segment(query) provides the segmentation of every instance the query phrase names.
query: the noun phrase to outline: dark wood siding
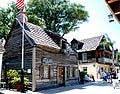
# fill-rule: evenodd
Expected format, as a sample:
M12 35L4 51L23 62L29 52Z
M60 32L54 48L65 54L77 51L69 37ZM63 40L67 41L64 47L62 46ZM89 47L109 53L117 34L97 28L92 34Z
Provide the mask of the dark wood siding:
M9 63L9 68L20 69L21 67L21 62L22 58L21 60L22 56L21 58L22 54L22 45L21 47L22 41L22 33L21 31L22 29L18 27L16 27L11 33L10 37L9 38L6 43L5 48L6 52L4 54L4 61L5 63ZM24 68L25 70L29 68L31 68L32 62L32 48L28 41L25 39L27 38L25 38L24 42L25 40L24 49L25 49L24 52L24 66L25 64Z

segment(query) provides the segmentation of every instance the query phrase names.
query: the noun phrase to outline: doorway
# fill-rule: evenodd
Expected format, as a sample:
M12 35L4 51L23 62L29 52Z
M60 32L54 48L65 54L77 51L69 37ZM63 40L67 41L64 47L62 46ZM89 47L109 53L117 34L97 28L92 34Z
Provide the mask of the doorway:
M65 68L66 67L60 66L58 68L58 73L59 77L58 75L59 79L59 86L64 86L65 84Z

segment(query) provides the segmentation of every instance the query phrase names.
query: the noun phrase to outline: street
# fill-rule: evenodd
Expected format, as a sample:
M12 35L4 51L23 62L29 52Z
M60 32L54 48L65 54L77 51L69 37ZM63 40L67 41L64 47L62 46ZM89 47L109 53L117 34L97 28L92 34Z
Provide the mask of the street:
M45 90L44 90L37 92L33 92L29 91L24 94L119 94L120 92L120 87L119 87L115 89L113 89L112 85L109 83L108 83L101 81L97 81L95 82L90 82L86 83L83 85L75 85L62 87L56 88ZM9 91L7 90L1 90L2 93L7 94L21 94L21 93Z
M78 85L65 87L61 87L56 89L53 89L42 91L43 94L119 94L120 92L120 88L114 89L112 88L111 84L104 82L89 82L91 83L86 83L83 85Z

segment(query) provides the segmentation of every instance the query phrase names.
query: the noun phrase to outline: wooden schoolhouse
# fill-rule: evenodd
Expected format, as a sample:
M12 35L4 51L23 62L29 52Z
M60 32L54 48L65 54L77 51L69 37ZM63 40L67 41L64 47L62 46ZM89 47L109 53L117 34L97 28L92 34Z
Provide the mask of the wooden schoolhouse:
M50 31L44 30L40 27L31 23L27 22L28 23L24 23L24 38L25 36L24 43L24 69L26 77L32 82L32 91L45 89L47 88L54 87L76 83L78 79L78 74L77 57L77 53L72 49L70 44L68 43L66 39L62 38L61 36ZM22 26L19 24L21 23L23 24L21 20L20 23L16 20L15 21L12 28L10 33L8 39L6 40L4 57L3 66L7 66L7 69L14 69L19 70L21 69L22 51Z

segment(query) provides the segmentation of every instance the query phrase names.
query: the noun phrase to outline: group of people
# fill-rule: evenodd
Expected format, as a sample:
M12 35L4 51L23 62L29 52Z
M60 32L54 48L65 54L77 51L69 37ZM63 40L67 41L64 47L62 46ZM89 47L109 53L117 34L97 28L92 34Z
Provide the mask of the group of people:
M104 81L112 83L113 81L111 80L115 79L119 78L118 77L116 72L114 68L111 72L107 72L103 70L100 71L100 75L101 77Z
M117 72L116 72L114 68L111 72L106 72L105 70L101 69L99 72L101 78L105 81L109 83L113 83L113 85L115 80L113 79L116 79L120 81L120 71L118 76ZM83 83L85 82L83 81L88 82L95 81L94 76L91 74L85 74L84 76L84 73L80 73L80 79L81 77L80 82Z

